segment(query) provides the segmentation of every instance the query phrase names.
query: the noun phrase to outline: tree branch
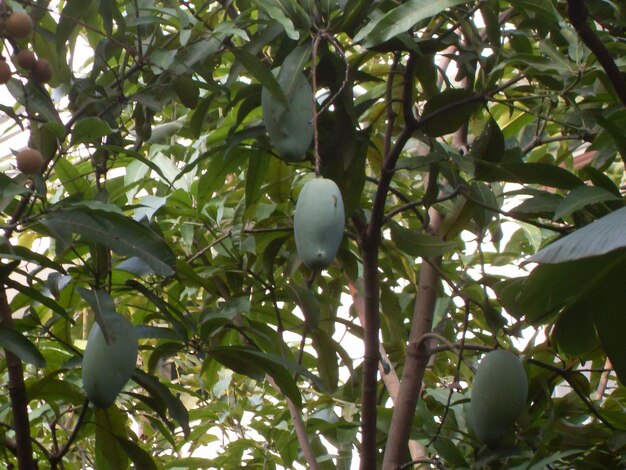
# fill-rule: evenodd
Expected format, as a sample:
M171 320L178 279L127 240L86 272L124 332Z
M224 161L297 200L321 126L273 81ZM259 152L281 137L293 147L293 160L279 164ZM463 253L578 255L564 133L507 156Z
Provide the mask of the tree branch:
M53 455L49 456L49 460L51 465L51 470L55 470L60 462L70 449L76 439L78 435L79 431L83 424L88 410L89 409L88 405L89 403L88 399L85 399L83 405L82 409L75 426L68 440L64 445L58 452Z
M421 391L423 377L429 358L427 346L422 340L432 329L433 315L440 284L439 272L432 265L438 266L441 258L435 258L421 264L419 276L419 290L412 319L406 358L404 366L398 400L394 408L384 456L383 469L388 470L396 470L403 464L406 447L415 410ZM436 210L430 209L430 224L429 228L432 233L437 233L441 222L441 215Z
M290 398L285 397L288 406L288 410L290 414L295 430L298 441L307 462L308 468L314 470L319 470L319 466L307 435L306 427L302 418L300 411ZM268 374L266 374L266 378L272 387L276 390L280 392L280 389L272 377Z
M379 348L380 354L380 359L378 363L378 369L386 388L390 398L394 404L397 402L400 385L400 381L395 369L390 363L384 347L381 343ZM364 303L364 298L352 281L348 278L348 288L352 297L354 307L360 322L363 326L365 322ZM415 463L423 463L427 461L428 454L426 448L416 440L409 440L408 445L411 457ZM384 361L391 366L386 371L381 361ZM418 469L428 467L419 466Z
M595 55L613 86L614 90L624 106L626 106L626 80L612 58L608 50L587 22L588 11L584 0L568 0L568 15L571 23L584 43Z
M369 223L359 234L359 244L363 262L364 296L365 301L364 314L364 357L362 377L361 412L361 422L362 444L360 469L365 470L376 470L377 450L376 432L377 382L377 374L379 358L379 332L380 328L378 254L381 237L381 229L384 219L384 209L398 158L415 130L415 126L409 120L384 158L378 187L375 196ZM403 90L403 107L412 107L412 95L414 79L414 55L410 54L405 68ZM405 114L409 114L405 108Z
M16 453L19 470L34 470L36 466L33 456L33 451L30 432L30 425L27 406L28 404L21 360L9 350L4 349L9 377L9 383L8 388L12 409L14 431L15 429ZM0 324L7 328L13 329L13 320L6 292L6 287L4 283L0 283Z

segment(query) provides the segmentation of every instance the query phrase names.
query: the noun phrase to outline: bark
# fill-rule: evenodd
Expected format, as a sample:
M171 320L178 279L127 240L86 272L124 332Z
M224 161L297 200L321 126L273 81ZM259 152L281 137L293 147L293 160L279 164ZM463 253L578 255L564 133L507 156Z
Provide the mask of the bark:
M377 398L377 374L379 359L379 332L380 328L379 305L379 286L377 257L378 253L378 244L362 249L363 255L363 271L365 288L364 305L364 352L361 415L362 441L361 461L360 466L361 470L376 470L377 445L376 440Z
M385 361L390 366L387 372L379 360L378 367L379 373L393 403L397 403L400 386L400 380L395 369L391 364L387 356L384 346L381 343L379 349L381 360ZM353 300L353 305L362 325L364 324L364 298L358 290L356 286L350 281L348 286ZM408 444L409 452L413 461L427 460L428 456L426 448L416 440L409 440ZM425 469L430 467L420 465L415 467L417 469Z
M28 404L23 373L22 362L18 357L8 350L4 349L6 359L9 378L8 390L12 408L13 420L13 427L15 432L16 454L19 470L33 470L37 468L33 456L33 450L30 433L30 425L28 413ZM13 328L13 323L12 316L6 293L6 286L0 283L0 324L7 328Z
M384 456L383 469L388 470L398 469L404 463L407 443L417 404L421 391L423 377L429 358L426 344L422 341L422 337L432 331L433 314L440 284L440 278L436 267L441 261L437 258L424 261L420 269L418 295L414 311L406 358L398 398L394 408ZM441 220L441 215L437 211L430 209L430 229L433 233L437 233Z

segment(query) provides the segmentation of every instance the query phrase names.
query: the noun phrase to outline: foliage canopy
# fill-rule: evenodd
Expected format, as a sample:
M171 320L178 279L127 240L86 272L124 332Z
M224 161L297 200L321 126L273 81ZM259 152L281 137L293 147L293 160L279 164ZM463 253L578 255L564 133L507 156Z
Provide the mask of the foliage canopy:
M3 31L4 55L14 74L2 88L3 172L0 176L1 253L0 278L0 374L10 393L0 396L1 460L8 466L74 469L302 468L386 468L488 468L619 468L626 461L626 316L626 250L623 188L626 157L626 10L618 0L406 0L184 0L62 0L58 2L4 0L0 14L27 11L35 30L23 39ZM466 414L474 373L481 354L496 347L521 356L529 382L527 405L513 431L494 447L480 443ZM114 314L130 319L140 340L138 366L114 405L103 411L86 402L81 379L81 359L90 327ZM345 205L346 229L336 259L325 271L313 272L298 259L293 232L294 208L301 187L317 175L337 183ZM40 151L46 163L39 173L18 173L13 154L27 145ZM16 64L19 49L33 50L54 71L49 81Z

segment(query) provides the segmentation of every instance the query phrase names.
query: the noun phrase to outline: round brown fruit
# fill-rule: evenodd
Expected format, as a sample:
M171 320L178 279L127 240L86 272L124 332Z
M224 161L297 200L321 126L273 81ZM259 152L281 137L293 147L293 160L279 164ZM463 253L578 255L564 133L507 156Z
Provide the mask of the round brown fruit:
M31 70L35 68L37 60L35 53L31 51L26 49L22 49L16 54L14 59L18 66L24 69Z
M31 72L33 78L36 82L41 83L47 83L52 77L52 69L49 63L46 59L38 59L34 67Z
M27 148L20 151L16 156L16 165L19 171L26 174L31 174L36 173L40 171L43 165L44 161L42 154L38 150L30 148Z
M12 72L10 67L8 63L4 60L0 60L0 84L6 84L12 76Z
M30 35L33 29L34 25L32 18L26 12L13 12L4 22L4 27L7 34L16 39L23 39Z

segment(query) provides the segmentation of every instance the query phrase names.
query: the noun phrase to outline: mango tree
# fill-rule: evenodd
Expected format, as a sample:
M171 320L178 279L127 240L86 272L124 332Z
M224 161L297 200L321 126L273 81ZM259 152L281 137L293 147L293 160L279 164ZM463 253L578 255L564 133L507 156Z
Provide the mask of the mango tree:
M616 0L379 0L132 0L2 1L0 7L3 59L0 63L2 129L0 311L1 378L9 391L0 397L1 460L6 468L98 469L303 468L620 468L626 451L626 355L623 348L626 269L623 186L626 157L625 6ZM513 370L490 371L472 387L482 357L495 349L513 361ZM517 397L512 418L495 406L481 413L490 396Z

